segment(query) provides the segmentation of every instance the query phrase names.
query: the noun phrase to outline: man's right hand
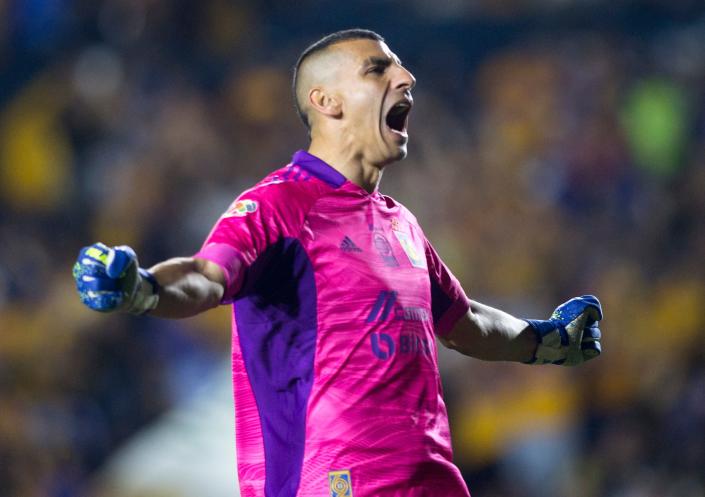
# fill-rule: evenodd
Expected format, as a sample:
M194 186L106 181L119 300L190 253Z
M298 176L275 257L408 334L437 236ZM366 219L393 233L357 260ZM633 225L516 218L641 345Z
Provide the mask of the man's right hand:
M124 311L134 314L143 314L155 308L159 300L158 285L154 276L145 269L139 268L136 254L129 246L121 246L110 248L99 242L82 249L73 268L73 274L81 301L91 309L101 312Z
M528 364L545 364L549 363L570 366L577 365L601 355L601 332L597 325L603 318L602 306L596 296L588 295L573 298L557 307L548 320L526 320L534 331L536 335L538 344L534 357Z

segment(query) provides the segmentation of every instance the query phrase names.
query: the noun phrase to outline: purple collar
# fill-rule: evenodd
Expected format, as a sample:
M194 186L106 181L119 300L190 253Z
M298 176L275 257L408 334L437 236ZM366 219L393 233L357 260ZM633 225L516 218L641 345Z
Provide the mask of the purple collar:
M338 188L344 184L347 180L342 174L324 161L304 150L299 150L292 156L292 163L297 165L311 174L325 182L334 188Z

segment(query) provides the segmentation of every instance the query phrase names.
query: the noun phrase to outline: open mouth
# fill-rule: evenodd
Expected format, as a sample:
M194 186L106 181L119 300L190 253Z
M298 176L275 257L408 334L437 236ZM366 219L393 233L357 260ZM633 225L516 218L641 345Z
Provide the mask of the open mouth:
M392 131L405 135L408 122L408 117L411 110L411 102L407 100L402 100L391 107L386 116L385 122Z

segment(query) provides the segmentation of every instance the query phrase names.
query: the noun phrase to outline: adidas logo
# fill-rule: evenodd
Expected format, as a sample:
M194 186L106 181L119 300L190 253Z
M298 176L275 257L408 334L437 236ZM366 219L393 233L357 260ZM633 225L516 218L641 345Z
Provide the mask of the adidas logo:
M340 245L340 249L344 252L362 252L362 250L347 236L345 236L341 242Z

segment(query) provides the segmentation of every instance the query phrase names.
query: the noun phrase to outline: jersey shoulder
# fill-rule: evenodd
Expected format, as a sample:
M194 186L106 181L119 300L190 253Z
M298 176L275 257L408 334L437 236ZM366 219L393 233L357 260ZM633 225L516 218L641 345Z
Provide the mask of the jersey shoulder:
M403 204L390 196L383 194L381 194L384 200L389 208L395 208L399 210L399 217L403 218L407 223L415 225L418 229L422 229L421 228L417 219L415 215Z
M273 225L285 225L292 229L301 225L306 215L316 201L330 190L330 187L294 164L289 164L270 173L252 187L241 193L232 203L222 217L248 217L253 214L265 223Z
M299 198L316 198L326 193L328 189L325 184L295 164L289 164L281 168L270 173L252 187L241 194L238 198L251 197L257 197L271 201L281 200L285 198L292 201L294 197Z

